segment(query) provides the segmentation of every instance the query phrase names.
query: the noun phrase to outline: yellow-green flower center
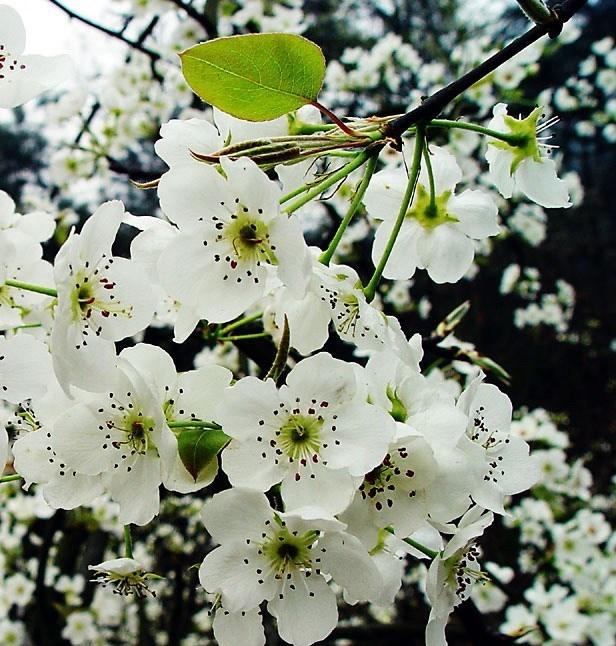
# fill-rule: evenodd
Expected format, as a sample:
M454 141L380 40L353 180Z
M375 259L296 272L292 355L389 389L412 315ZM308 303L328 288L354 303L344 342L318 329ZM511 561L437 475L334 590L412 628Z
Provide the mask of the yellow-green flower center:
M457 222L458 220L447 212L447 204L451 195L451 191L446 191L431 200L429 191L421 184L418 183L414 200L405 217L415 219L426 229L432 229L442 224L449 222Z
M313 417L301 415L290 415L287 419L285 423L280 429L280 434L278 438L278 444L288 457L295 461L311 458L319 453L321 446L321 441L320 437L323 420L317 417Z
M296 532L292 532L283 524L261 547L261 551L269 563L277 579L293 570L312 568L312 561L310 547L318 537L315 531L310 531L300 535Z
M510 170L511 174L515 172L523 160L530 158L536 161L541 161L541 156L537 136L537 124L542 115L542 108L537 107L524 119L517 119L509 115L504 115L504 121L511 133L511 143L494 139L490 140L489 144L511 153L513 157Z
M278 263L275 252L275 247L270 244L268 227L262 220L245 211L241 206L236 215L224 229L223 237L231 243L236 257L242 261L256 264L262 262L274 265Z

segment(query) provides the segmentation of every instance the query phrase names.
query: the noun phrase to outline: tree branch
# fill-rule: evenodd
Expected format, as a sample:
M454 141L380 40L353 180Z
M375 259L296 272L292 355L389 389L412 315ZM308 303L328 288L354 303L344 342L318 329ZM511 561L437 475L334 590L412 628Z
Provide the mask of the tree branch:
M146 47L140 42L133 41L125 37L121 31L116 31L78 14L71 9L65 6L57 0L47 0L52 4L57 7L71 18L75 19L114 38L119 40L134 49L148 56L153 63L161 59L161 55L153 50Z
M409 128L419 122L424 122L436 118L449 103L473 85L545 35L556 37L562 29L563 25L586 4L587 0L565 0L562 4L552 8L553 19L548 22L535 26L475 68L429 97L420 106L393 120L384 126L384 131L387 136L397 139Z
M183 0L168 0L173 4L184 11L187 15L203 27L207 33L208 37L214 37L217 33L217 27L208 17L205 13L202 13L190 4L190 3Z

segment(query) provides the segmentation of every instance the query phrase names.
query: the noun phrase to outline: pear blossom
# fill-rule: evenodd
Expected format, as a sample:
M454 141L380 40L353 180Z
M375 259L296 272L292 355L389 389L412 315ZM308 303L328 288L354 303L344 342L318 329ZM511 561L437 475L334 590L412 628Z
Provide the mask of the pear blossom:
M218 413L218 421L233 440L222 453L222 465L233 486L247 487L265 491L282 480L281 495L288 509L305 509L310 515L316 506L334 514L343 511L351 501L359 479L382 462L395 430L394 420L381 409L365 402L352 365L332 358L328 353L319 353L298 363L287 377L285 385L278 390L272 380L261 381L253 377L246 377L227 390Z
M35 55L23 55L27 38L23 22L17 11L8 5L0 5L0 108L13 108L25 103L41 93L62 82L71 72L72 64L68 56L63 55L51 57Z
M231 383L232 373L224 367L216 365L205 366L193 371L177 374L173 361L167 353L157 346L142 343L122 351L122 356L130 362L138 371L155 397L168 422L213 421L215 412L226 388ZM168 473L164 481L165 487L172 490L187 493L203 488L212 482L218 471L218 462L215 458L195 477L189 473L176 451L173 462L168 465Z
M120 506L119 519L124 523L147 524L159 511L159 489L176 457L177 443L165 420L162 408L140 371L140 366L132 362L130 353L120 353L111 380L101 383L107 393L86 395L55 420L50 442L66 460L71 471L88 476L99 476L105 489Z
M415 193L383 273L384 277L394 279L407 279L413 276L417 268L426 269L431 279L438 283L458 281L471 266L475 254L473 240L479 240L499 234L500 228L497 221L497 208L488 194L480 190L467 189L459 195L454 193L455 186L462 179L462 172L453 155L443 148L430 145L429 150L433 175L434 201L431 200L429 171L424 164L421 169ZM408 180L407 172L404 167L384 169L375 174L363 200L369 215L379 221L372 251L372 259L376 267L382 257L396 220Z
M361 350L382 350L392 347L409 361L413 361L412 352L397 319L380 311L366 300L359 277L353 268L345 265L331 264L325 267L318 259L320 251L313 247L310 251L312 271L307 273L309 277L305 293L301 295L284 285L274 289L266 312L272 314L276 325L281 329L286 314L289 326L291 345L303 355L307 355L323 346L329 335L330 323L341 339L354 344Z
M51 340L54 368L59 381L65 389L72 383L86 390L100 391L112 372L116 363L114 342L135 334L145 328L151 322L156 302L148 277L141 267L127 259L112 256L111 247L124 216L124 208L121 202L113 201L102 204L86 222L79 234L73 233L61 248L56 258L54 272L58 295Z
M48 387L43 396L34 398L29 406L27 415L21 423L16 424L19 430L19 436L13 445L14 468L25 479L24 489L28 490L32 483L37 483L44 499L52 508L72 509L79 506L88 504L103 493L104 487L100 477L80 474L69 466L67 458L62 455L53 441L53 427L56 420L68 409L75 405L75 400L67 396L51 371L48 381Z
M432 562L428 571L426 583L426 592L431 605L431 610L426 630L426 646L446 646L445 629L449 615L454 608L469 597L475 583L485 578L478 563L479 551L474 541L494 521L492 512L484 513L480 507L474 506L460 520L457 526L450 529L444 527L440 529L454 534L443 550Z
M461 395L457 404L458 408L468 416L468 427L458 446L466 453L475 476L470 493L475 502L485 508L501 514L505 513L503 505L505 496L521 492L533 485L539 479L539 469L536 460L529 455L529 446L523 439L511 434L510 430L512 407L509 398L494 385L483 383L484 376L481 372Z
M214 322L227 322L249 308L266 293L269 270L274 270L278 278L301 295L305 288L308 253L298 221L280 213L279 203L280 189L250 159L242 158L234 162L222 157L221 164L226 180L213 167L202 164L167 172L160 180L159 193L162 210L180 228L177 236L160 255L158 269L160 283L180 305L179 318L175 328L177 342L185 340L201 318Z
M156 593L148 588L148 580L158 578L158 576L148 572L146 570L140 562L132 558L123 557L106 561L96 565L90 565L88 569L94 572L94 581L102 583L103 587L110 585L114 586L114 593L126 596L133 594L139 597L145 596L148 592L154 597Z
M365 549L356 538L344 532L344 525L332 518L305 520L297 515L273 511L263 493L239 488L234 488L217 494L204 505L202 516L206 529L220 546L207 555L199 570L200 583L207 591L220 594L223 608L232 613L254 610L265 599L268 603L268 611L277 619L279 635L286 641L297 646L307 646L326 637L336 625L338 616L335 594L326 581L331 577L356 600L368 600L378 593L382 578Z
M492 180L504 198L510 198L516 189L541 206L548 208L571 207L566 181L557 178L556 163L542 154L554 148L544 142L550 137L539 137L540 133L559 120L554 117L542 123L543 109L537 106L525 119L517 119L507 114L507 106L501 102L493 108L493 117L487 126L491 129L509 134L519 139L515 144L499 140L490 140L486 154Z

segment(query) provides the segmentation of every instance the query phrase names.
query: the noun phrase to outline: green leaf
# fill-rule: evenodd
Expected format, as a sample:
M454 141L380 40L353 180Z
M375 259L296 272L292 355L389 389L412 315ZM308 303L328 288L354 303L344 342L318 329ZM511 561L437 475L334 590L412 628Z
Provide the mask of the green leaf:
M325 61L321 48L299 35L272 33L268 34L251 34L214 39L190 48L180 54L183 74L193 91L205 101L238 118L250 121L262 121L274 119L316 100L325 76Z
M187 429L182 431L178 436L178 449L181 460L187 470L196 481L198 481L201 473L207 468L230 439L222 430L199 428L197 429Z

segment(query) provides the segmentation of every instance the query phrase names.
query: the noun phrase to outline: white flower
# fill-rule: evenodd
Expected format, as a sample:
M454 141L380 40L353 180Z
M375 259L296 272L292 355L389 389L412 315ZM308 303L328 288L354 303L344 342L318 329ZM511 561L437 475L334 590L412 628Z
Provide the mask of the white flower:
M498 234L500 230L497 220L497 209L489 195L479 190L467 190L457 196L453 191L456 185L461 179L462 173L453 155L444 149L430 145L429 151L434 179L434 202L431 202L429 173L423 165L415 193L383 273L384 277L394 279L407 279L414 275L417 268L426 269L431 279L438 283L458 281L471 266L475 252L473 239L479 240ZM365 194L364 202L370 216L381 221L376 232L371 258L376 266L383 255L394 226L408 179L404 166L396 169L386 169L375 174Z
M159 347L142 343L122 351L122 356L136 368L154 396L167 421L183 422L188 423L192 420L213 421L215 410L232 378L232 373L222 366L210 365L178 375L171 357ZM212 482L218 471L218 461L216 457L197 474L190 475L176 451L174 462L168 465L168 473L164 481L165 488L184 493L188 493L203 488Z
M0 5L0 108L15 108L63 81L69 74L72 68L72 64L66 55L51 57L33 55L23 55L26 41L26 36L23 23L18 13L8 5Z
M475 502L485 508L501 514L505 513L503 505L505 495L515 494L527 489L537 481L539 477L537 462L529 456L529 445L519 437L511 435L510 429L512 409L510 399L494 385L481 383L485 375L480 374L461 395L457 407L468 416L468 425L466 435L462 437L458 445L467 455L475 477L475 481L470 493Z
M166 424L162 407L140 372L140 366L131 363L132 355L128 352L119 354L117 366L110 380L100 383L107 393L89 396L70 408L56 419L49 443L67 461L69 473L91 476L99 476L112 499L120 505L119 517L122 523L147 524L159 511L159 487L177 457L177 441Z
M65 389L72 383L84 389L100 392L110 375L115 363L115 350L113 342L138 333L150 323L154 312L155 300L148 277L141 267L127 259L112 257L111 247L124 216L124 209L121 201L103 203L85 223L80 234L72 234L61 248L56 258L54 271L58 294L58 300L52 333L52 351L56 376Z
M287 377L286 385L277 390L273 380L262 381L248 376L229 389L218 412L218 420L226 434L234 439L222 453L222 467L233 485L265 491L282 480L281 495L288 509L321 508L334 515L348 507L359 478L381 463L396 429L392 418L383 410L367 403L357 382L353 365L333 358L326 352L300 361Z
M340 338L354 344L361 350L379 350L392 349L405 359L412 360L407 340L396 317L386 315L367 301L357 274L350 266L332 264L326 266L318 261L319 250L311 247L312 273L307 272L308 280L306 292L302 295L284 286L274 290L272 307L276 323L281 328L286 313L290 331L291 345L305 356L322 347L329 337L330 321Z
M524 119L516 119L508 115L506 105L501 103L495 106L493 112L494 116L488 125L489 128L515 136L520 141L513 144L498 140L490 140L486 155L490 170L491 179L505 199L510 198L515 188L525 194L529 199L546 208L571 207L566 182L557 178L556 165L554 161L542 155L542 151L549 151L552 147L544 142L545 137L537 137L541 132L555 123L558 118L553 118L540 125L543 108L537 107Z
M180 232L160 256L158 264L160 282L170 295L180 303L180 314L175 329L177 342L185 340L201 318L214 322L224 322L234 318L249 308L265 294L270 269L276 268L276 275L285 284L302 294L307 280L308 253L298 221L279 212L280 189L250 160L243 158L235 162L223 158L221 162L226 180L212 167L201 164L167 172L161 179L159 193L162 208L168 217L178 225Z
M335 594L326 582L330 577L354 599L366 601L378 594L382 579L366 550L356 538L343 532L344 525L333 519L316 519L308 521L294 515L275 512L270 506L264 494L244 489L231 489L216 495L203 506L203 521L212 538L222 545L207 555L199 571L200 582L207 591L220 594L222 606L231 613L253 610L264 600L268 601L268 611L277 618L279 635L286 641L297 646L306 646L326 637L336 625L338 614Z
M99 636L93 616L90 612L82 611L77 611L69 614L66 621L66 625L62 631L62 636L66 639L74 646L78 646L91 644L95 642Z
M148 586L148 581L159 577L147 571L140 562L132 558L125 557L109 560L94 566L90 565L89 569L95 572L94 581L102 583L103 587L110 585L114 586L113 592L122 595L127 596L133 594L139 597L145 596L149 593L156 597L155 591L150 590Z
M426 583L426 592L431 605L430 617L426 629L426 646L446 646L445 629L449 615L454 608L469 597L475 582L485 579L478 562L479 551L474 542L493 521L493 514L489 512L482 515L482 510L475 506L468 511L453 530L454 535L443 550L433 561L429 568Z

